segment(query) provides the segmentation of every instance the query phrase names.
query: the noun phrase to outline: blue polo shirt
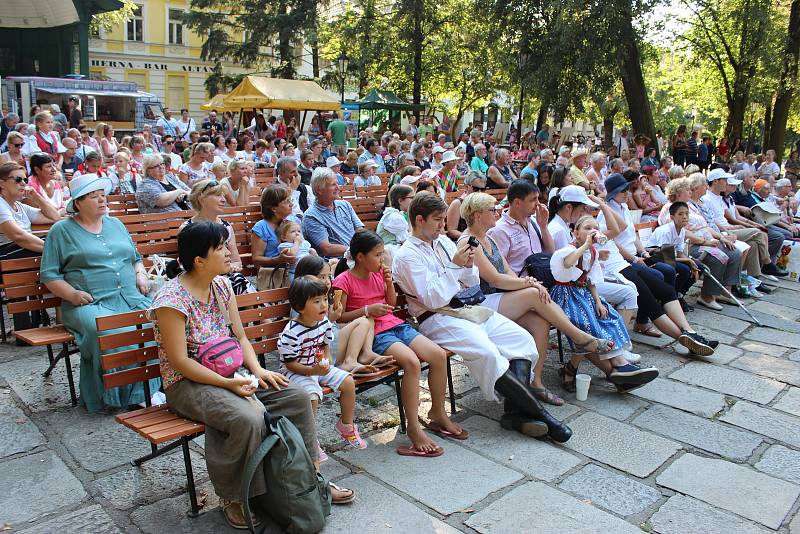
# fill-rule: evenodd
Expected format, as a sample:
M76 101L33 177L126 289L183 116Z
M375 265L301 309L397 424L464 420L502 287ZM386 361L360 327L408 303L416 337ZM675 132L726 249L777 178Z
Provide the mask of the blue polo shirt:
M322 242L327 241L331 244L336 244L348 246L356 230L364 226L350 204L343 200L335 200L332 209L321 205L315 200L305 213L302 222L302 229L305 237L318 252L323 254L319 247Z

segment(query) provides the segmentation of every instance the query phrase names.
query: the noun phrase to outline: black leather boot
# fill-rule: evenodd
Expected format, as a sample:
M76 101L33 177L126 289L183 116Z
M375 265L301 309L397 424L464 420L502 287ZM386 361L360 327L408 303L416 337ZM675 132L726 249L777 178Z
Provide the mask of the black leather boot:
M523 382L516 377L513 371L510 369L495 382L495 390L517 409L519 413L545 423L548 427L548 435L555 441L561 443L568 441L572 434L572 430L547 412L526 384L527 379Z
M528 385L530 384L530 376L532 365L530 360L520 359L509 360L509 371L522 383ZM504 403L504 412L507 414L516 413L520 412L513 402L512 402L505 398Z

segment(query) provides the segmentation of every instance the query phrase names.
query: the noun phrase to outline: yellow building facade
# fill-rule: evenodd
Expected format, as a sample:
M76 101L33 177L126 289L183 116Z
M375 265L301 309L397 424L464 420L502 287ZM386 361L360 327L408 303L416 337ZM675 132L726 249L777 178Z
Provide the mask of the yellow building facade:
M209 99L204 84L207 76L212 70L212 64L202 60L200 56L203 38L188 29L181 21L179 15L190 8L188 1L146 0L138 3L139 8L132 19L109 31L101 30L99 34L90 38L89 45L90 74L94 77L103 76L112 79L136 82L140 90L151 93L159 97L164 106L168 107L177 115L180 108L188 108L192 117L199 118L204 114L199 107ZM225 73L242 73L244 69L231 64L224 64Z

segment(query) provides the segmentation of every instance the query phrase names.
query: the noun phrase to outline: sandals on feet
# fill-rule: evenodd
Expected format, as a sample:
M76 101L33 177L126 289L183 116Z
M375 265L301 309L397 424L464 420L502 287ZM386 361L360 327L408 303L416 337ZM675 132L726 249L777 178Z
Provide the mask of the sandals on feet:
M606 354L615 349L615 345L613 340L599 338L593 337L592 339L582 344L575 343L575 347L579 349L583 353L589 353ZM589 347L594 343L594 350L590 350Z
M342 488L331 482L328 483L331 488L343 493L345 494L338 497L332 497L332 504L339 505L351 503L355 499L355 495L353 490L346 488Z
M248 530L249 528L244 516L244 512L241 503L221 499L220 502L222 512L227 522L232 528L240 530ZM259 526L260 522L255 515L251 515L254 528L255 527ZM238 511L238 517L231 515Z
M561 406L564 404L564 400L558 396L554 394L545 387L538 388L532 387L530 388L534 395L539 401L555 406Z
M662 337L662 333L657 330L651 323L648 323L644 325L636 324L634 327L634 331L650 337L658 338Z
M577 369L574 368L570 362L566 362L558 371L559 376L561 380L561 385L564 390L573 394L576 390L576 379Z
M456 434L447 430L440 424L434 421L428 422L423 424L428 430L442 437L450 438L458 440L467 440L469 436L469 432L465 429L462 428L461 432Z

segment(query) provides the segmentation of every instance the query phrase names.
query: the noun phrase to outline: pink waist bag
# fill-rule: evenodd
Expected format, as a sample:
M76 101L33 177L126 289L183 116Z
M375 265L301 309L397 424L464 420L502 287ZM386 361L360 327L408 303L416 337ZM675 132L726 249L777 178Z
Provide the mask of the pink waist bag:
M224 336L210 340L199 347L197 351L197 358L202 365L224 377L231 377L235 372L243 363L243 352L239 343L234 337Z

